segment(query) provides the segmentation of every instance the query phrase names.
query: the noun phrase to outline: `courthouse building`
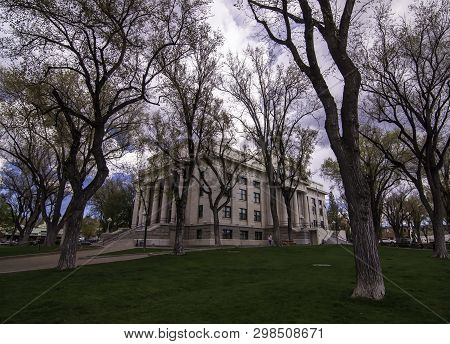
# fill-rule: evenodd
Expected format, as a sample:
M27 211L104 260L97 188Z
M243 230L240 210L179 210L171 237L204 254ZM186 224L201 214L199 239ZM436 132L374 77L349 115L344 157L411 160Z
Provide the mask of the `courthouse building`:
M241 172L233 189L230 202L219 212L221 240L223 245L267 245L267 238L272 233L273 225L269 201L269 188L266 175L262 167L254 163L248 163ZM147 223L147 239L148 245L169 246L174 243L175 233L175 202L171 196L168 180L162 176L156 181L149 182L144 188L144 195L150 216L146 216L144 203L138 192L135 200L132 223L136 240L142 239L145 223ZM326 193L321 185L309 180L305 180L300 183L291 201L293 230L292 235L293 241L298 244L320 244L329 233L325 205L325 197ZM197 180L192 180L189 191L186 212L184 242L185 246L214 245L213 216L208 200L208 195L202 192ZM280 190L277 190L277 203L282 241L288 241L286 207ZM157 179L153 170L152 178Z

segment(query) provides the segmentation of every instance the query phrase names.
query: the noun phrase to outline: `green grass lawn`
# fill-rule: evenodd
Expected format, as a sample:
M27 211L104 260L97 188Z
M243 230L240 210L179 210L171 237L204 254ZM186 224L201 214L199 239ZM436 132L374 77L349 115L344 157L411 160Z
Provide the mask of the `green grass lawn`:
M0 257L10 256L23 255L42 253L55 252L59 250L59 246L56 246L48 247L41 245L39 248L39 245L31 246L33 245L21 245L9 246L4 245L0 246Z
M157 256L131 261L88 266L82 268L12 318L8 322L29 323L441 323L450 320L450 262L431 259L431 251L390 248L381 248L384 273L395 285L386 280L387 295L381 302L350 298L354 282L354 264L352 256L341 247L310 247L301 247L228 249L211 251L193 252L181 257L169 255ZM48 270L0 275L0 321L4 320L64 277L69 273ZM312 264L330 264L330 267L317 267Z

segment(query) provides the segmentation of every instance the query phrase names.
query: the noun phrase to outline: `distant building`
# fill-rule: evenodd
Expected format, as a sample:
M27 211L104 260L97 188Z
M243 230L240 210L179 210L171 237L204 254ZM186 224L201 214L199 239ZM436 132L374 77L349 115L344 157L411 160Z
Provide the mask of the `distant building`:
M228 205L221 210L219 215L222 245L266 245L268 236L273 232L273 224L270 210L268 182L264 170L256 164L247 164L232 192L232 197ZM147 240L149 245L173 245L175 236L175 201L171 199L167 180L162 176L156 181L145 186L145 198L149 205L149 216L145 216L145 209L138 192L135 200L132 223L132 227L135 231L135 239L143 238L144 223L147 222L148 230ZM293 198L291 203L293 218L293 242L300 244L320 244L327 235L329 235L325 204L326 193L320 184L310 181L302 181ZM206 194L202 194L197 181L192 180L187 203L184 242L186 246L205 245L214 245L213 216ZM280 219L281 239L287 242L287 211L280 190L277 190L278 214ZM154 177L155 171L147 171Z

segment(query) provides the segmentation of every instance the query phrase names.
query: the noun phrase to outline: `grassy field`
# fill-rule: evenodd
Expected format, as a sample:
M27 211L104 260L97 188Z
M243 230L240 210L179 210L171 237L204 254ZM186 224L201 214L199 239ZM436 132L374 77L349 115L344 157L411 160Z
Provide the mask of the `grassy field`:
M352 256L342 247L303 247L227 249L212 251L192 252L182 257L168 255L151 257L133 261L87 266L79 270L13 317L7 322L30 323L441 323L450 321L450 262L432 259L430 251L390 248L381 249L387 292L385 299L379 302L350 298L354 282L354 265ZM0 275L0 321L4 321L21 308L70 273L47 270ZM314 264L328 264L332 266L314 266Z

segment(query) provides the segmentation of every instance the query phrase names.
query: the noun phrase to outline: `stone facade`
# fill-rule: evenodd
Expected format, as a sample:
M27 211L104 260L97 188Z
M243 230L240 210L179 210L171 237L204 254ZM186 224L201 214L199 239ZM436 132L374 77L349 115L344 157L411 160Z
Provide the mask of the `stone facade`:
M233 189L232 196L227 209L223 208L219 214L222 245L267 245L267 238L272 231L273 225L269 202L269 189L266 176L263 170L253 165L247 165L240 175L239 180ZM144 225L147 220L148 232L147 239L149 245L165 246L173 244L175 235L175 203L170 195L168 182L163 177L156 181L146 185L144 194L149 214L147 218L144 203L138 192L135 200L132 224L132 228L136 230L137 238L143 238ZM320 184L309 181L300 183L291 202L293 221L293 242L300 244L318 244L322 242L323 233L328 227L325 205L325 192ZM207 195L201 193L200 188L197 181L193 180L190 186L187 205L184 240L186 246L201 246L214 245L213 214L210 208ZM278 212L280 223L281 237L284 242L288 239L287 230L287 211L279 189L277 190Z

